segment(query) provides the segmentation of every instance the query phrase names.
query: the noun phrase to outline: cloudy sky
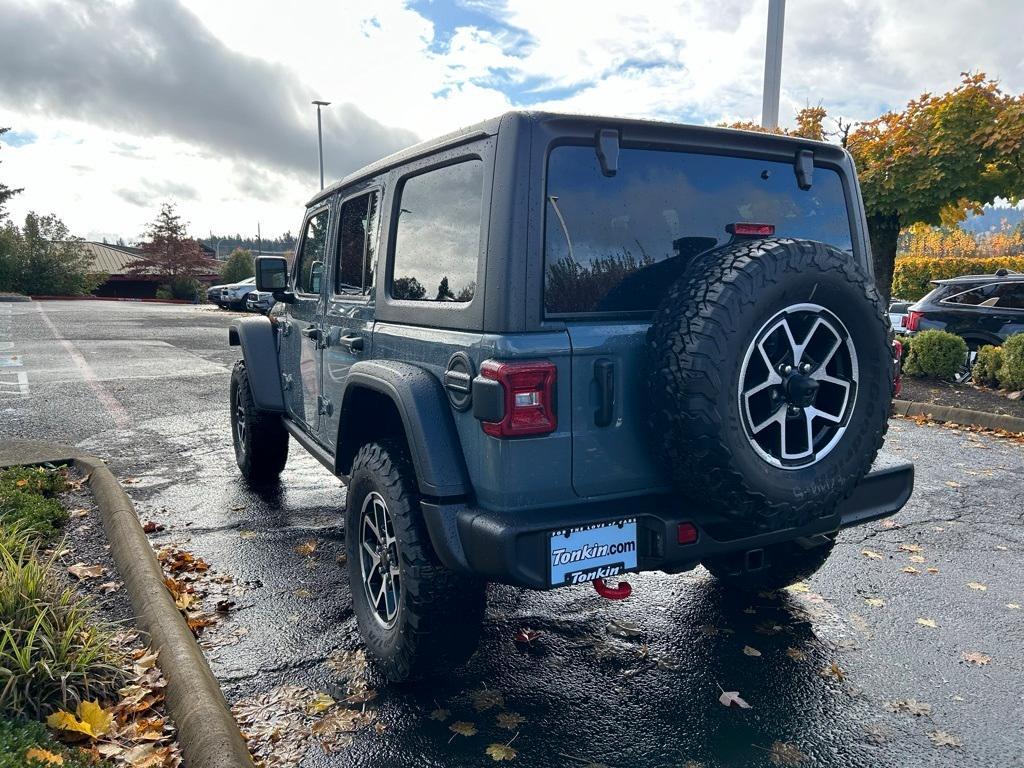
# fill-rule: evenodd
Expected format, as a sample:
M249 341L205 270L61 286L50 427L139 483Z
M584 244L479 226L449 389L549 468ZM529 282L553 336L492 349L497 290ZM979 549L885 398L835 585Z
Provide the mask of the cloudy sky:
M231 232L275 234L298 227L302 204L318 186L314 98L332 101L324 115L326 176L333 179L395 149L512 108L527 107L705 123L759 118L767 0L580 2L576 0L226 0L0 0L0 126L11 126L0 151L0 180L26 190L8 205L16 219L29 210L56 212L85 238L136 238L163 200L175 200L196 235ZM963 70L982 69L1013 92L1024 91L1024 4L1019 0L936 2L932 0L788 0L782 84L782 122L787 123L801 106L820 103L848 119L870 118L925 91L943 91L956 84Z

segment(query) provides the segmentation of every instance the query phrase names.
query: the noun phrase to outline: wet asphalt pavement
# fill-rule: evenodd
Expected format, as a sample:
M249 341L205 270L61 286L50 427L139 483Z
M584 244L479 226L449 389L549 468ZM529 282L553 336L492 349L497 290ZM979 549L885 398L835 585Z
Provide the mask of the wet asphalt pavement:
M917 490L892 529L878 523L844 532L829 563L801 590L739 603L724 596L703 569L679 576L649 574L631 577L633 598L612 604L583 587L538 594L494 586L481 648L468 665L436 683L391 689L370 672L380 696L371 703L380 726L356 734L352 745L329 754L313 743L302 766L480 766L493 764L485 748L512 739L519 766L606 765L610 768L701 765L1024 766L1024 516L1024 443L895 419L886 445L892 456L917 463ZM337 650L359 648L346 577L336 558L343 550L344 487L295 445L279 489L261 495L245 487L234 467L226 402L230 366L238 353L225 343L229 314L206 308L107 302L0 303L0 437L48 438L78 445L105 458L133 496L142 516L167 526L154 542L184 545L241 586L236 608L211 634L211 662L231 702L294 683L337 695L338 683L325 661ZM530 650L517 649L512 636L525 626L543 633ZM719 703L720 686L750 702L751 709L728 708ZM930 704L929 715L896 711L906 699ZM498 727L498 713L517 712L524 720L511 730ZM447 728L454 720L473 723L478 733L459 737ZM964 652L991 657L983 666L965 662ZM623 638L607 631L612 620L630 629ZM293 549L310 540L317 544L311 556ZM436 708L450 711L443 720L430 717Z

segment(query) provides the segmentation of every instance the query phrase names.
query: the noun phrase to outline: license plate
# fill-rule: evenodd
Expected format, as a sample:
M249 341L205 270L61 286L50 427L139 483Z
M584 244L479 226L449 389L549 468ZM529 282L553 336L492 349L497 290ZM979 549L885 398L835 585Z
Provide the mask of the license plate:
M549 554L551 586L559 586L577 584L618 575L637 567L637 523L635 518L610 523L551 532L549 536Z

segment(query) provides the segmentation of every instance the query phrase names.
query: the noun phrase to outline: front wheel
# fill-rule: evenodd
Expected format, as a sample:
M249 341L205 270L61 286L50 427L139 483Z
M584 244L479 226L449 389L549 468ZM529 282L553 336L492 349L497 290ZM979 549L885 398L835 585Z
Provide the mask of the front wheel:
M807 549L796 541L786 542L765 548L763 556L763 567L753 571L746 570L744 560L745 553L710 559L703 564L722 586L728 589L746 593L778 590L808 578L821 568L834 548L835 539L833 534L827 540Z
M420 511L414 471L402 445L390 442L364 444L353 461L346 507L346 534L347 562L353 604L360 632L368 651L391 681L398 682L445 672L467 660L477 648L485 605L484 583L450 572L439 562L430 542Z
M257 409L253 400L247 371L244 361L238 361L233 368L230 387L231 425L236 462L246 480L255 485L266 485L276 482L286 463L288 454L288 434L278 414Z

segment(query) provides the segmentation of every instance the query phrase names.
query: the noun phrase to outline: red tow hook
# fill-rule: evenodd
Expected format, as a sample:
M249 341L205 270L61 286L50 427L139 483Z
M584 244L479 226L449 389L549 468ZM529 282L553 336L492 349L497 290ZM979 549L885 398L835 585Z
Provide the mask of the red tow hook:
M595 590L601 597L611 600L621 600L630 596L632 591L631 585L627 582L621 581L614 587L607 584L604 579L599 578L592 581Z

